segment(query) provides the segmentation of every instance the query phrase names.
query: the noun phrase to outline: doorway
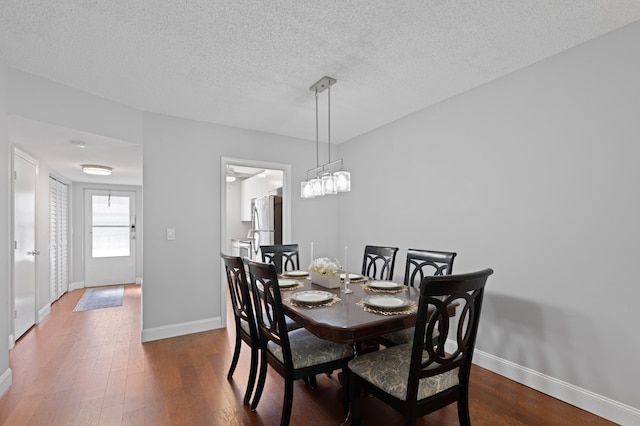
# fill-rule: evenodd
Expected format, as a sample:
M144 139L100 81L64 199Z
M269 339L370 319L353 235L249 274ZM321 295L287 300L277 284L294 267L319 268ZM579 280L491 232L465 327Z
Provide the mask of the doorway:
M36 320L36 266L37 258L40 253L36 246L36 196L38 168L38 162L18 149L14 149L13 162L13 195L14 269L13 284L14 306L14 339L16 340L35 324Z
M285 244L291 242L291 200L292 196L291 185L291 165L286 164L227 157L221 157L221 174L220 178L221 186L221 231L220 250L225 253L231 254L233 249L231 239L236 236L230 235L231 223L228 217L228 205L231 200L228 198L227 166L240 168L244 167L267 170L282 171L282 242ZM223 327L226 327L226 294L227 290L226 285L221 285L221 307ZM221 282L226 284L226 277L223 269L221 275L222 279Z
M84 245L85 249L85 287L91 287L107 285L136 283L136 207L135 192L131 191L96 189L86 189L84 194L85 220Z

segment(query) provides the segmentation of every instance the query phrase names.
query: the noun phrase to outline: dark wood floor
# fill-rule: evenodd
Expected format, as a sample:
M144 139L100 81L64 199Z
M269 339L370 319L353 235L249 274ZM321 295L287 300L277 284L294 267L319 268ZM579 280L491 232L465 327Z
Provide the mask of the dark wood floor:
M270 372L261 402L256 412L251 412L242 402L247 377L248 353L245 346L233 381L227 381L226 376L232 353L233 328L211 331L140 344L140 287L128 284L122 307L76 312L71 312L84 290L70 292L53 304L51 314L21 338L10 353L10 364L13 374L13 385L0 400L0 425L274 425L279 424L283 384L281 377ZM473 366L470 391L472 424L479 425L613 425L605 420L478 367ZM344 419L341 404L342 390L336 375L318 377L318 389L312 389L301 382L295 385L291 425L339 425ZM364 402L364 425L402 425L398 415L372 397ZM457 425L456 405L454 405L420 419L419 425Z

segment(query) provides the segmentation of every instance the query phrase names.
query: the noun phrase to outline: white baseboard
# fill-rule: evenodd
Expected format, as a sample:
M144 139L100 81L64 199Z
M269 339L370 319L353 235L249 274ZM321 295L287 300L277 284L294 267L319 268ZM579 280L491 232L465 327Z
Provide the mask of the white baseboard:
M160 327L156 327L142 330L141 339L143 343L156 340L190 334L199 332L208 331L215 329L222 328L222 322L220 317L201 320L169 325Z
M474 353L474 363L491 371L575 406L611 421L623 425L640 425L640 410L605 397L525 367L476 349Z
M2 397L6 392L8 390L12 383L12 370L8 367L0 376L0 397Z
M15 347L15 338L13 333L10 333L8 337L8 349L11 350Z
M85 287L84 282L85 281L81 281L77 282L74 282L70 283L69 287L69 291L71 291L84 288Z
M137 277L135 281L136 284L142 284L143 280L142 277Z
M38 323L39 323L50 314L51 310L51 304L49 303L47 303L44 307L39 310L38 317Z

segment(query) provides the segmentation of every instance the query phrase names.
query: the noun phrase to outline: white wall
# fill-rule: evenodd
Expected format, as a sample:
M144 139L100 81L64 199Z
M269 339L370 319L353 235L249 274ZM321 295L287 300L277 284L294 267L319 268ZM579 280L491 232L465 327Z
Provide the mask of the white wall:
M9 366L9 355L10 313L9 288L10 283L9 232L9 181L10 161L8 141L7 110L8 70L4 60L0 57L0 397L4 394L12 382L11 373Z
M221 286L227 286L222 280L220 252L221 219L220 215L221 157L243 158L292 165L293 190L292 203L292 242L298 242L301 247L308 247L311 240L316 241L317 253L334 253L337 224L337 199L303 200L299 199L299 186L307 168L315 164L315 144L286 137L153 114L145 114L144 129L143 177L145 216L145 235L143 305L143 341L217 327L221 322ZM176 241L166 241L166 228L176 228ZM308 262L308 256L303 251L301 263Z
M72 232L71 243L72 250L71 255L70 284L74 289L84 287L84 198L84 193L85 189L105 189L129 191L135 192L136 202L136 280L143 278L143 233L144 227L142 187L138 186L118 185L112 185L78 182L73 182L70 189L71 201L71 230Z
M640 424L640 368L634 367L640 356L637 311L640 287L634 278L640 256L640 191L640 123L640 57L636 43L640 40L639 22L340 145L340 153L353 176L353 191L340 200L340 241L358 249L368 243L398 245L401 249L395 274L401 277L407 248L450 250L458 252L454 272L465 272L491 266L496 272L489 280L477 348L487 356L477 355L475 359L518 378L623 424ZM362 161L362 152L370 153L369 161Z

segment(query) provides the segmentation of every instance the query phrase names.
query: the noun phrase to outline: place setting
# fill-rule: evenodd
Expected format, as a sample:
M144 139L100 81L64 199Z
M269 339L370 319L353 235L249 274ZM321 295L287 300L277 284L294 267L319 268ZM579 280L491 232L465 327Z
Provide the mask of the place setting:
M315 290L308 290L304 291L299 291L294 293L284 301L292 305L311 308L330 306L341 300L341 299L332 293L327 291Z
M306 278L310 275L308 271L300 270L290 270L292 271L287 271L281 274L285 278Z
M362 285L365 290L376 293L380 293L393 294L403 292L408 290L408 286L401 284L388 280L371 280Z
M349 273L348 276L351 283L359 283L366 282L368 278L360 274L353 273ZM341 273L340 275L340 279L343 283L348 275L345 273Z
M281 291L290 291L298 289L304 287L304 284L301 282L293 279L281 278L282 279L278 279L278 285Z
M367 312L384 315L389 315L410 314L417 311L417 306L415 302L406 298L399 296L387 294L381 294L377 295L372 295L364 298L356 304Z

